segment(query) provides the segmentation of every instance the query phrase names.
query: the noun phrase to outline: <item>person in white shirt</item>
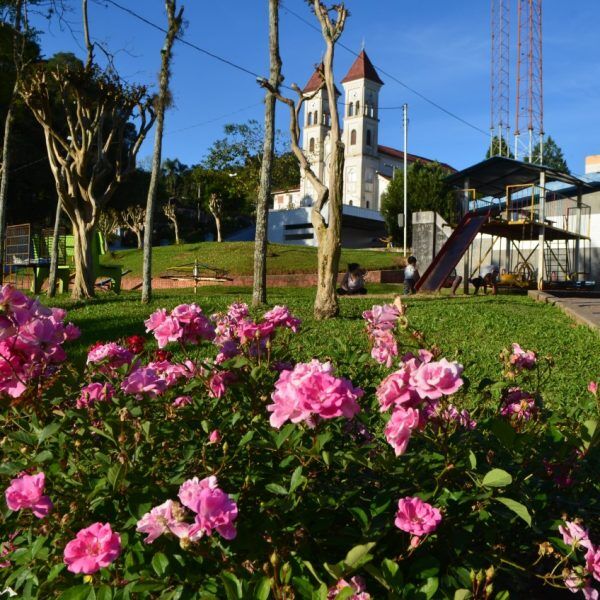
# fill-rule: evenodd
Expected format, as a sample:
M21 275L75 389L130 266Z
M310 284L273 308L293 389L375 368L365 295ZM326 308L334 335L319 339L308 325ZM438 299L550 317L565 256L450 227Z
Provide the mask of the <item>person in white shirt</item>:
M366 270L361 268L358 263L348 263L348 269L344 276L340 288L336 291L340 295L345 295L366 294L367 290L365 286L365 280Z
M415 285L418 280L420 276L417 267L417 260L415 256L410 256L407 261L407 265L404 270L404 294L413 294L416 292Z

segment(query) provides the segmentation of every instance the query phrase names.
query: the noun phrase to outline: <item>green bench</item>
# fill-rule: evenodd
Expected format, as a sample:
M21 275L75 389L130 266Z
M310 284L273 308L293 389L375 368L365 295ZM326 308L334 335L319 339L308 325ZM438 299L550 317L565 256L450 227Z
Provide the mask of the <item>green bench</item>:
M122 269L120 265L109 266L100 264L100 258L104 253L104 241L101 233L97 232L92 241L92 259L95 279L103 277L108 278L112 283L112 288L116 293L120 293L121 285ZM59 257L59 263L57 275L58 292L62 293L68 290L69 282L74 271L74 236L68 234L65 238L64 255ZM35 294L40 294L43 283L49 276L49 264L33 265L33 279L30 290ZM40 256L49 255L52 246L53 236L32 237L34 259L39 260Z

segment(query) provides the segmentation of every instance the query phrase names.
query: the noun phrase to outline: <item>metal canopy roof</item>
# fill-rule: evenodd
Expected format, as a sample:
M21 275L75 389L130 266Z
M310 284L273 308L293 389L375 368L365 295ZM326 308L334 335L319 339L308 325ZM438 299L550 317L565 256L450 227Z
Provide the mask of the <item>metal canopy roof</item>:
M462 188L468 179L468 187L473 188L480 194L499 198L506 196L506 185L533 184L538 184L541 172L546 172L546 181L559 181L583 189L593 188L593 186L576 177L542 165L537 165L499 156L495 156L474 165L447 177L446 182L451 185Z

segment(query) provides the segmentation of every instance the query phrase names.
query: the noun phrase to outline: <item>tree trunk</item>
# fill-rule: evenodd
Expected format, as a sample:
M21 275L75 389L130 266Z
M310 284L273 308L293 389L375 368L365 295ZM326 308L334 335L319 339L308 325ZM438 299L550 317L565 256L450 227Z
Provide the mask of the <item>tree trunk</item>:
M215 221L217 236L217 242L222 242L221 229L221 221L220 217L215 217Z
M164 0L169 24L166 36L165 44L161 52L162 56L159 83L159 92L157 106L156 126L151 179L147 197L146 214L144 229L143 260L143 268L142 303L149 303L152 296L152 240L154 213L156 203L160 173L165 110L167 105L169 93L170 65L173 45L181 26L183 7L175 17L176 0Z
M267 300L266 279L267 269L266 262L268 219L268 208L271 191L271 180L273 156L275 109L276 98L274 93L267 88L265 99L265 122L263 152L263 159L261 165L260 186L257 205L254 262L253 296L252 301L253 306L265 304ZM279 87L281 71L281 59L279 53L279 0L269 0L269 12L270 86L275 89Z
M58 268L58 256L59 242L58 238L60 222L61 210L62 210L60 198L57 201L57 205L54 224L50 266L49 270L48 295L51 298L55 296L56 292L56 284Z
M314 307L314 314L316 319L325 319L339 315L339 307L336 289L341 251L341 230L343 185L344 151L343 144L339 144L336 150L331 153L331 173L328 206L328 224L326 228L321 228L317 231L318 241L318 273L317 292Z
M175 244L178 245L180 244L179 231L178 223L176 219L173 220L174 228L175 240Z
M86 299L95 296L94 292L95 276L92 255L92 247L94 230L87 227L84 219L78 218L73 224L74 246L75 276L72 294L72 298L77 299Z
M135 232L137 239L137 247L138 249L142 249L143 248L143 244L142 231L140 230L135 230Z

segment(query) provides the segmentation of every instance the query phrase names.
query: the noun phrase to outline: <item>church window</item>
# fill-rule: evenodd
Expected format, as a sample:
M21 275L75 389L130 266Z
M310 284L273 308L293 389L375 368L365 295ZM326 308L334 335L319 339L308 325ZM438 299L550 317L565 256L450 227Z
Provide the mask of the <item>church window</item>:
M348 116L351 117L353 116L353 104L351 101L348 106Z
M360 101L356 101L356 115L359 115L360 113Z
M357 136L356 130L352 130L350 136L350 143L351 145L355 145L356 144Z
M372 144L372 136L371 131L369 128L366 133L366 143L369 148Z
M370 207L370 202L368 201L366 201L366 208L369 209Z
M315 111L314 114L314 122L316 126L318 123L318 111Z
M308 126L312 125L312 112L308 112L307 120L307 124Z
M310 138L309 145L309 150L310 152L314 152L315 148L315 140L314 138Z

